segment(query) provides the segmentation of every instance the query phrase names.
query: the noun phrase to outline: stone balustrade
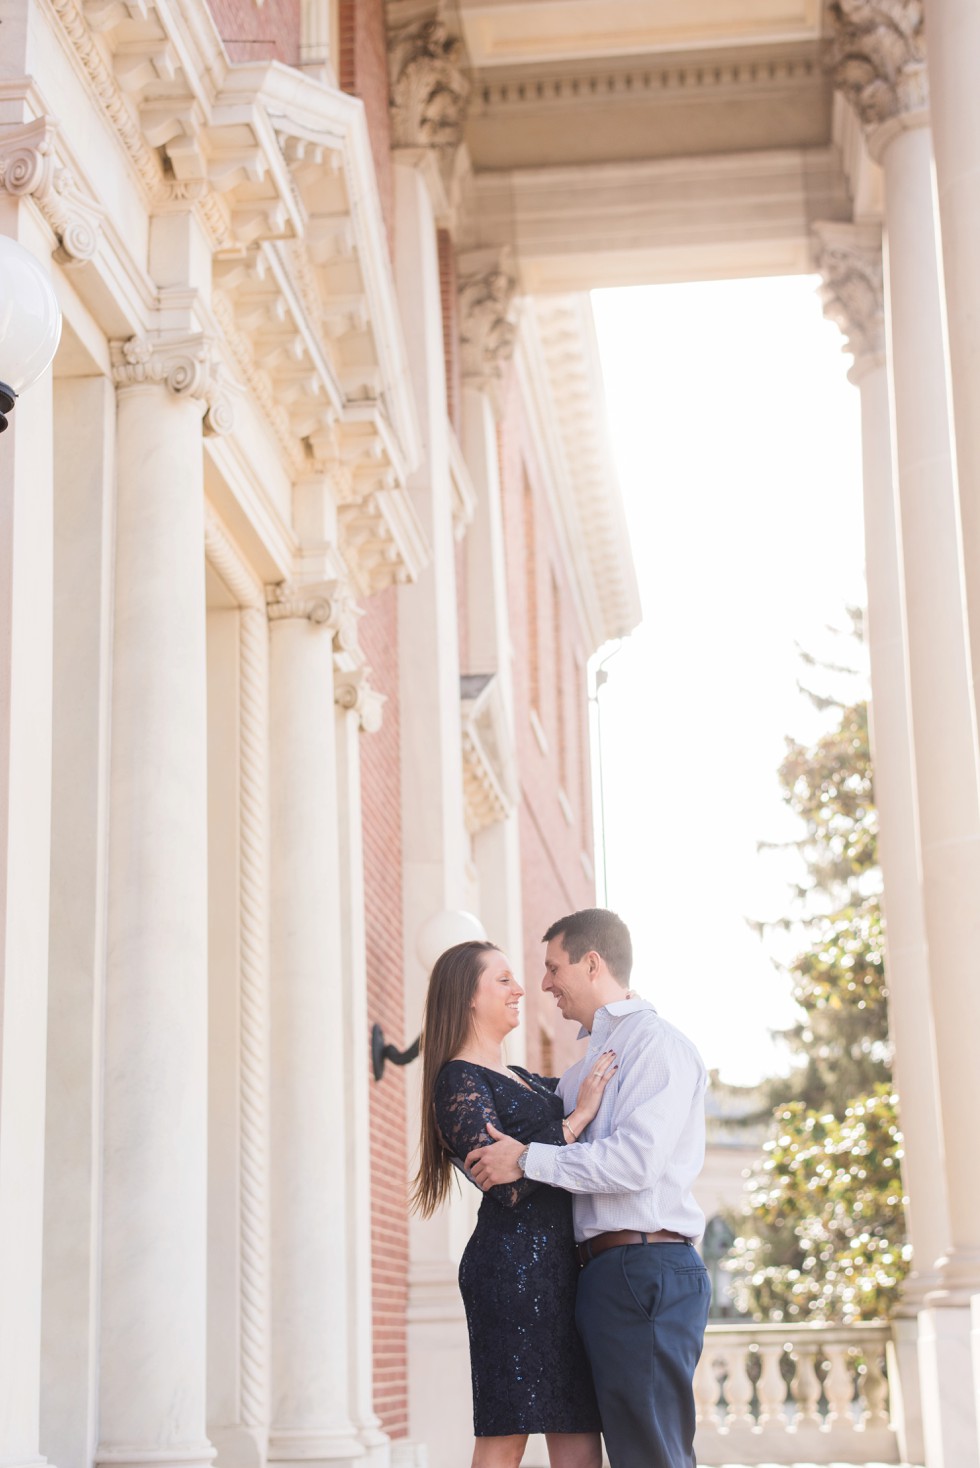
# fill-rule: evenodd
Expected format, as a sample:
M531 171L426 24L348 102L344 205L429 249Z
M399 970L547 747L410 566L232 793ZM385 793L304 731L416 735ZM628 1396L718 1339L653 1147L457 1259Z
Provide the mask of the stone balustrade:
M833 1464L898 1463L897 1437L890 1419L886 1356L891 1330L887 1324L848 1326L809 1324L710 1325L695 1380L698 1423L696 1445L699 1465L782 1463Z

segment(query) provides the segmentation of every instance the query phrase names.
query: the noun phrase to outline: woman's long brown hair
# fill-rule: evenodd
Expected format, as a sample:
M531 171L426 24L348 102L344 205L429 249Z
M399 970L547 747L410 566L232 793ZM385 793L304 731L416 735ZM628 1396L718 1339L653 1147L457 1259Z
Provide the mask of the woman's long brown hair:
M411 1196L412 1208L423 1217L430 1217L448 1194L453 1167L437 1126L435 1111L435 1087L441 1068L461 1050L469 1037L472 1019L471 1004L489 953L498 950L494 943L473 940L461 943L445 951L436 962L429 980L421 1033L421 1052L423 1063L419 1168L413 1183Z

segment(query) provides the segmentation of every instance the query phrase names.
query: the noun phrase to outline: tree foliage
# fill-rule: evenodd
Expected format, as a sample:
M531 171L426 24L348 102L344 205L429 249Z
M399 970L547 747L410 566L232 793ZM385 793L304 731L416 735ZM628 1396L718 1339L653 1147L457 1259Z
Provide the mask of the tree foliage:
M807 874L797 889L799 910L782 925L802 932L802 947L786 970L802 1017L784 1036L795 1059L791 1074L768 1084L774 1119L764 1157L748 1181L746 1210L731 1258L737 1304L752 1314L779 1319L869 1320L887 1314L908 1267L897 1099L892 1091L882 924L876 856L877 819L874 802L866 704L822 702L837 711L833 726L810 746L789 740L779 775L786 801L803 825L800 849Z

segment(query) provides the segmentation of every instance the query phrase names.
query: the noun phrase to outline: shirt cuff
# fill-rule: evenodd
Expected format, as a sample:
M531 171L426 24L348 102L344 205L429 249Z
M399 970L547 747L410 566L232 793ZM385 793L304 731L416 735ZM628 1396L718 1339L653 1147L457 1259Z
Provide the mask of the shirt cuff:
M554 1185L554 1180L557 1175L560 1153L562 1149L557 1146L540 1143L531 1143L528 1148L524 1176L538 1182Z

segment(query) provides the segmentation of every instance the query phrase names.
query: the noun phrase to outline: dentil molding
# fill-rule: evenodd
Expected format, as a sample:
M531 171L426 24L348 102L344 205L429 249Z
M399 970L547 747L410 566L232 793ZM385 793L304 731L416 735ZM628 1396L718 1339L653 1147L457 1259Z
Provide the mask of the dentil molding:
M816 268L822 277L821 297L825 316L839 327L845 339L845 350L854 356L854 372L858 374L883 362L885 357L884 296L881 231L879 225L860 225L826 222L814 225Z
M442 19L428 18L395 30L389 38L389 64L392 141L395 148L434 149L448 165L461 141L469 103L471 87L466 71L465 49L462 40L451 32Z
M46 116L0 134L0 187L11 195L32 198L59 241L62 263L87 261L93 257L98 247L103 215L99 206L79 189L71 171L58 155L58 123Z
M204 424L206 433L224 435L233 427L234 415L230 400L222 391L219 379L220 364L214 354L210 340L203 333L170 339L152 340L146 337L135 336L124 342L113 344L113 379L117 389L123 390L149 383L163 384L176 395L200 400L204 405Z
M872 147L874 135L891 123L907 126L913 119L926 118L929 102L922 0L830 0L829 13L834 30L828 63L835 84L853 105L866 130Z

